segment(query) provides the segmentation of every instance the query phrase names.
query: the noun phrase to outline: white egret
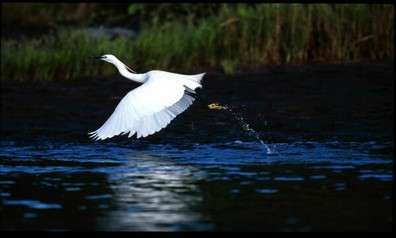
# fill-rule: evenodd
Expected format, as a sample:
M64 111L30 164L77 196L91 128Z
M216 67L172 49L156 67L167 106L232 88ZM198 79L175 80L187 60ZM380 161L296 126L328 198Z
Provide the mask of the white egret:
M194 100L195 89L202 87L201 80L206 73L191 75L186 75L157 70L153 70L145 73L139 74L129 68L113 55L107 54L96 58L110 63L114 65L122 76L135 82L142 83L142 85L131 91L122 99L106 122L97 130L89 133L91 138L95 140L103 140L117 135L129 133L128 138L136 134L137 138L149 136L159 131L164 128L178 115L184 111L192 104Z

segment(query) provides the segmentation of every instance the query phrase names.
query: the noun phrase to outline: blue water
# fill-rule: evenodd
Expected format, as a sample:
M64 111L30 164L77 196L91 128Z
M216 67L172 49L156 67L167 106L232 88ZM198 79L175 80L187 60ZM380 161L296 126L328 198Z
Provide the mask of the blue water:
M326 202L327 196L338 197L360 197L367 205L381 203L389 204L392 196L391 187L393 178L392 157L388 154L374 153L393 146L390 142L374 142L310 141L287 143L268 143L273 153L267 155L267 149L258 141L243 141L239 140L213 144L186 143L182 145L166 144L134 143L121 145L109 142L69 143L48 140L35 143L2 140L0 144L0 186L1 208L8 218L1 221L2 229L87 230L156 230L165 231L188 230L239 230L243 224L233 226L231 219L241 219L247 215L252 221L248 223L251 230L261 229L260 223L276 230L313 230L331 228L332 220L339 219L348 221L349 216L338 213L332 209L360 209L359 201L346 202L342 204L330 204L328 208L322 208L330 220L318 223L311 218L320 215L311 210L302 208L291 211L306 202ZM289 201L287 206L267 209L262 203ZM272 226L261 218L272 218L278 225ZM378 188L374 197L364 189ZM381 216L388 216L385 211L376 209ZM368 209L362 217L373 215ZM363 226L366 221L362 220L359 225ZM297 196L307 196L308 200Z

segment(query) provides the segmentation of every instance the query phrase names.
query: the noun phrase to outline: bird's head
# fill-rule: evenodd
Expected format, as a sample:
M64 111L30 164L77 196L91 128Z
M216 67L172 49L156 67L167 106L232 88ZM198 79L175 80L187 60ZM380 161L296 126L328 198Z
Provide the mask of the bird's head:
M95 58L99 60L102 60L107 62L115 64L114 63L118 61L119 61L114 55L108 54L106 54L101 56L95 57Z
M101 56L95 57L95 59L102 60L110 63L114 65L120 70L119 66L120 67L122 68L125 67L125 69L133 73L137 73L135 71L130 68L126 65L124 64L117 58L113 55L109 54L106 54Z

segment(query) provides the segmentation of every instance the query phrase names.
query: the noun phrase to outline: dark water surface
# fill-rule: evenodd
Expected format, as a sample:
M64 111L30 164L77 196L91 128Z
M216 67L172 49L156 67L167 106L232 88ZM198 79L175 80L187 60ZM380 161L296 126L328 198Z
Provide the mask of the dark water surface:
M270 68L261 73L226 78L220 75L208 75L200 99L186 112L177 117L170 126L153 136L139 140L120 137L102 142L89 141L85 133L98 128L107 118L121 98L137 85L122 78L86 80L80 82L30 83L2 82L1 107L0 175L0 230L86 230L127 231L246 230L274 231L371 230L392 230L393 212L393 65L352 65L288 67ZM232 106L259 135L274 153L270 155L262 144L243 130L239 122L227 111L207 110L207 102L218 101Z

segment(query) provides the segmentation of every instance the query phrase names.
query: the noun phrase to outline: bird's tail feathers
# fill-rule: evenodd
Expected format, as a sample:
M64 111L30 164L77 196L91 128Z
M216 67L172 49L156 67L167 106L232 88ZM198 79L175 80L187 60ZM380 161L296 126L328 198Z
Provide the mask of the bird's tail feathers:
M199 84L201 84L201 81L204 76L206 73L202 73L200 74L192 75L195 77L191 77L191 81L192 80L198 83Z
M184 85L189 88L189 89L194 90L197 88L202 88L202 86L201 81L203 77L206 73L203 73L199 74L193 75L186 77L185 78Z

